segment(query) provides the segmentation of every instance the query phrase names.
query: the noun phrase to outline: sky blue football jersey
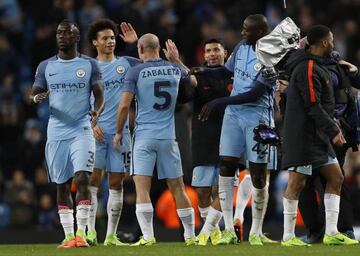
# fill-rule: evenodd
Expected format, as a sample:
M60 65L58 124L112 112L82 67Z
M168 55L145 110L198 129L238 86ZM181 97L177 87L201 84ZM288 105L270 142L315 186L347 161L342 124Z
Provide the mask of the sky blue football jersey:
M231 95L232 96L242 93L248 92L254 84L253 82L257 80L266 85L268 88L267 92L263 94L259 100L255 102L238 105L230 105L228 106L235 114L242 110L247 110L250 108L256 111L253 107L258 108L258 112L262 112L266 109L272 108L273 102L273 91L274 84L267 81L261 76L259 71L261 70L262 66L258 60L257 60L255 52L252 45L248 44L244 41L241 41L234 49L234 50L225 64L225 67L229 70L234 73L234 77L233 88Z
M179 83L189 83L190 79L186 76L187 72L183 68L176 64L160 59L155 59L136 66L129 69L125 77L125 87L124 91L128 91L134 93L136 98L137 108L135 123L135 139L142 138L167 139L175 139L175 129L174 116L176 101L178 93Z
M91 107L90 102L91 86L98 84L102 84L101 74L96 60L84 55L81 55L70 60L66 60L60 59L57 55L40 63L36 71L34 85L50 91L49 98L49 114L50 114L47 132L48 140L63 140L72 138L85 133L92 133L90 122L90 117L89 112Z
M116 119L118 106L120 102L122 93L124 88L124 81L125 75L130 67L141 63L141 60L134 58L125 56L123 57L117 57L113 60L109 62L98 61L104 83L104 88L105 106L103 111L100 116L98 121L98 125L102 128L105 133L114 134L116 131ZM128 125L128 121L127 121L123 131L123 133L129 133Z

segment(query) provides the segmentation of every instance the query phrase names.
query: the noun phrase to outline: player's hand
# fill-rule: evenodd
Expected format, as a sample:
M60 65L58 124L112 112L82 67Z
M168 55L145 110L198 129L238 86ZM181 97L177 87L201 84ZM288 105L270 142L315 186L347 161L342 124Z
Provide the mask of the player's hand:
M122 34L119 34L119 35L125 43L131 44L136 42L138 39L136 31L135 31L130 23L122 22L120 25L120 29Z
M199 120L203 122L207 121L210 116L211 113L216 106L215 101L217 100L213 100L205 104L202 108L200 113L198 117L198 121Z
M289 83L289 82L285 80L277 79L276 82L276 91L281 92L279 93L284 93L285 89L288 87Z
M344 60L341 60L337 63L342 66L346 69L349 74L349 75L354 76L358 73L358 70L357 66L353 65L353 64L348 62Z
M169 38L166 42L165 40L165 45L166 47L163 51L167 60L171 61L176 63L180 61L180 57L179 52L174 42L170 39Z
M97 111L90 111L91 121L90 119L91 123L91 127L93 127L93 128L97 125L97 121L99 117L99 112Z
M100 126L96 125L93 128L94 136L96 140L96 141L100 142L104 141L105 137L103 131Z
M188 73L188 75L196 75L200 74L204 72L204 68L202 67L193 67L193 69L192 67Z
M122 133L116 133L113 139L113 146L116 151L120 153L121 151L120 146L122 143L122 135L123 137Z
M40 103L44 101L46 99L47 99L50 93L50 91L48 91L34 95L33 99L34 103Z
M342 133L341 131L332 139L332 143L337 146L341 146L345 144L346 142L345 138Z

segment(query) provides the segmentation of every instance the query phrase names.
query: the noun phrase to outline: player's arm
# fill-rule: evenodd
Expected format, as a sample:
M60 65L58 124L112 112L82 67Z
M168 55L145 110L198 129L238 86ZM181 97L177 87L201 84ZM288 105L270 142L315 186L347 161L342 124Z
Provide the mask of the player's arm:
M119 144L121 143L122 139L122 134L128 115L135 92L135 88L138 76L138 70L135 68L129 68L129 69L126 74L124 80L124 87L117 113L117 118L116 123L117 121L116 133L113 140L113 147L118 151L120 151Z
M164 49L163 50L163 51L165 55L168 60L175 63L181 67L188 73L189 73L190 69L181 61L179 53L177 48L174 42L170 39L168 39L165 43L166 48ZM192 87L196 87L197 85L197 80L195 76L196 75L190 75L190 84Z
M298 82L294 84L298 89L303 100L306 113L312 118L316 126L327 134L334 144L341 145L346 142L339 128L333 119L329 115L321 106L321 91L322 86L320 78L318 74L314 69L314 65L315 63L310 59L305 66L300 67L296 75L296 80Z
M103 85L102 76L99 67L97 63L94 59L91 59L90 61L92 68L90 82L92 92L94 96L94 110L90 111L92 126L93 127L95 126L98 118L103 110L104 106L104 96Z
M124 128L127 119L131 104L132 101L134 96L134 93L126 91L125 90L122 94L121 101L118 107L117 118L117 123L116 134L113 140L113 147L118 151L120 151L119 146L120 143L122 143L122 132Z
M97 120L104 108L104 99L103 84L101 83L97 84L95 84L92 86L92 90L94 97L94 107L93 111L90 112L92 119L92 126L94 127L96 124Z
M199 115L199 120L204 121L208 120L209 117L213 109L220 107L223 107L229 105L237 105L249 103L258 101L261 97L267 90L268 89L267 85L259 81L255 81L254 84L251 89L247 92L228 97L223 97L215 99L211 101L204 105Z
M49 96L49 92L47 88L47 84L45 76L45 70L47 63L45 62L41 62L37 68L35 76L35 80L33 86L32 85L32 90L30 98L31 102L36 103L34 104L40 103L45 100Z

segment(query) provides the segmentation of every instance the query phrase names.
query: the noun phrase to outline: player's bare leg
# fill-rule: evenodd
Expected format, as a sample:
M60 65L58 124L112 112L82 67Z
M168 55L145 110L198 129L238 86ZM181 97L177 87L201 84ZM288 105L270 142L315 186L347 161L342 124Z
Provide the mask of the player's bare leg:
M57 248L71 248L76 247L74 232L74 224L73 205L73 201L71 195L71 179L69 181L63 184L57 184L57 197L58 213L60 218L60 222L64 230L65 238L62 242Z
M136 213L137 219L143 235L137 243L133 244L135 246L143 246L152 245L156 243L154 235L153 224L153 214L154 210L151 202L150 195L151 183L152 177L148 176L138 175L134 175L133 179L135 183L136 191Z
M168 187L175 199L177 210L178 215L182 223L184 230L184 237L186 245L191 245L195 244L195 219L194 210L192 207L191 202L188 197L185 191L185 186L183 181L183 177L172 179L167 179L167 183Z
M86 241L86 227L88 223L89 215L91 204L91 196L89 188L90 176L88 172L84 171L77 171L74 178L77 187L76 202L76 219L77 225L76 238L76 247L89 247L89 245Z
M123 243L117 238L116 233L123 206L123 181L125 177L125 173L120 173L110 172L108 177L109 181L109 196L107 205L108 221L106 237L104 244L106 246L122 246L128 244Z

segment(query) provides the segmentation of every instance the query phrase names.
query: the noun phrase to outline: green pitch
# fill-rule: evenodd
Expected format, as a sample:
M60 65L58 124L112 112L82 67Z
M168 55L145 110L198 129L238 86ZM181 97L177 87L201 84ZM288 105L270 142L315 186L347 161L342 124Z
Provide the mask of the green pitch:
M57 249L55 244L10 245L0 245L0 256L68 256L78 255L95 256L127 256L125 255L140 256L144 255L151 256L175 256L179 255L190 256L205 256L209 255L232 256L241 256L245 255L254 256L299 256L303 255L310 256L336 256L340 255L349 256L360 256L360 246L347 246L327 247L321 244L306 248L286 248L279 245L268 245L260 247L250 246L248 243L244 242L238 245L224 246L213 246L209 245L205 247L195 246L187 247L182 243L159 243L154 246L144 247L106 247L102 246L87 248L61 249Z

